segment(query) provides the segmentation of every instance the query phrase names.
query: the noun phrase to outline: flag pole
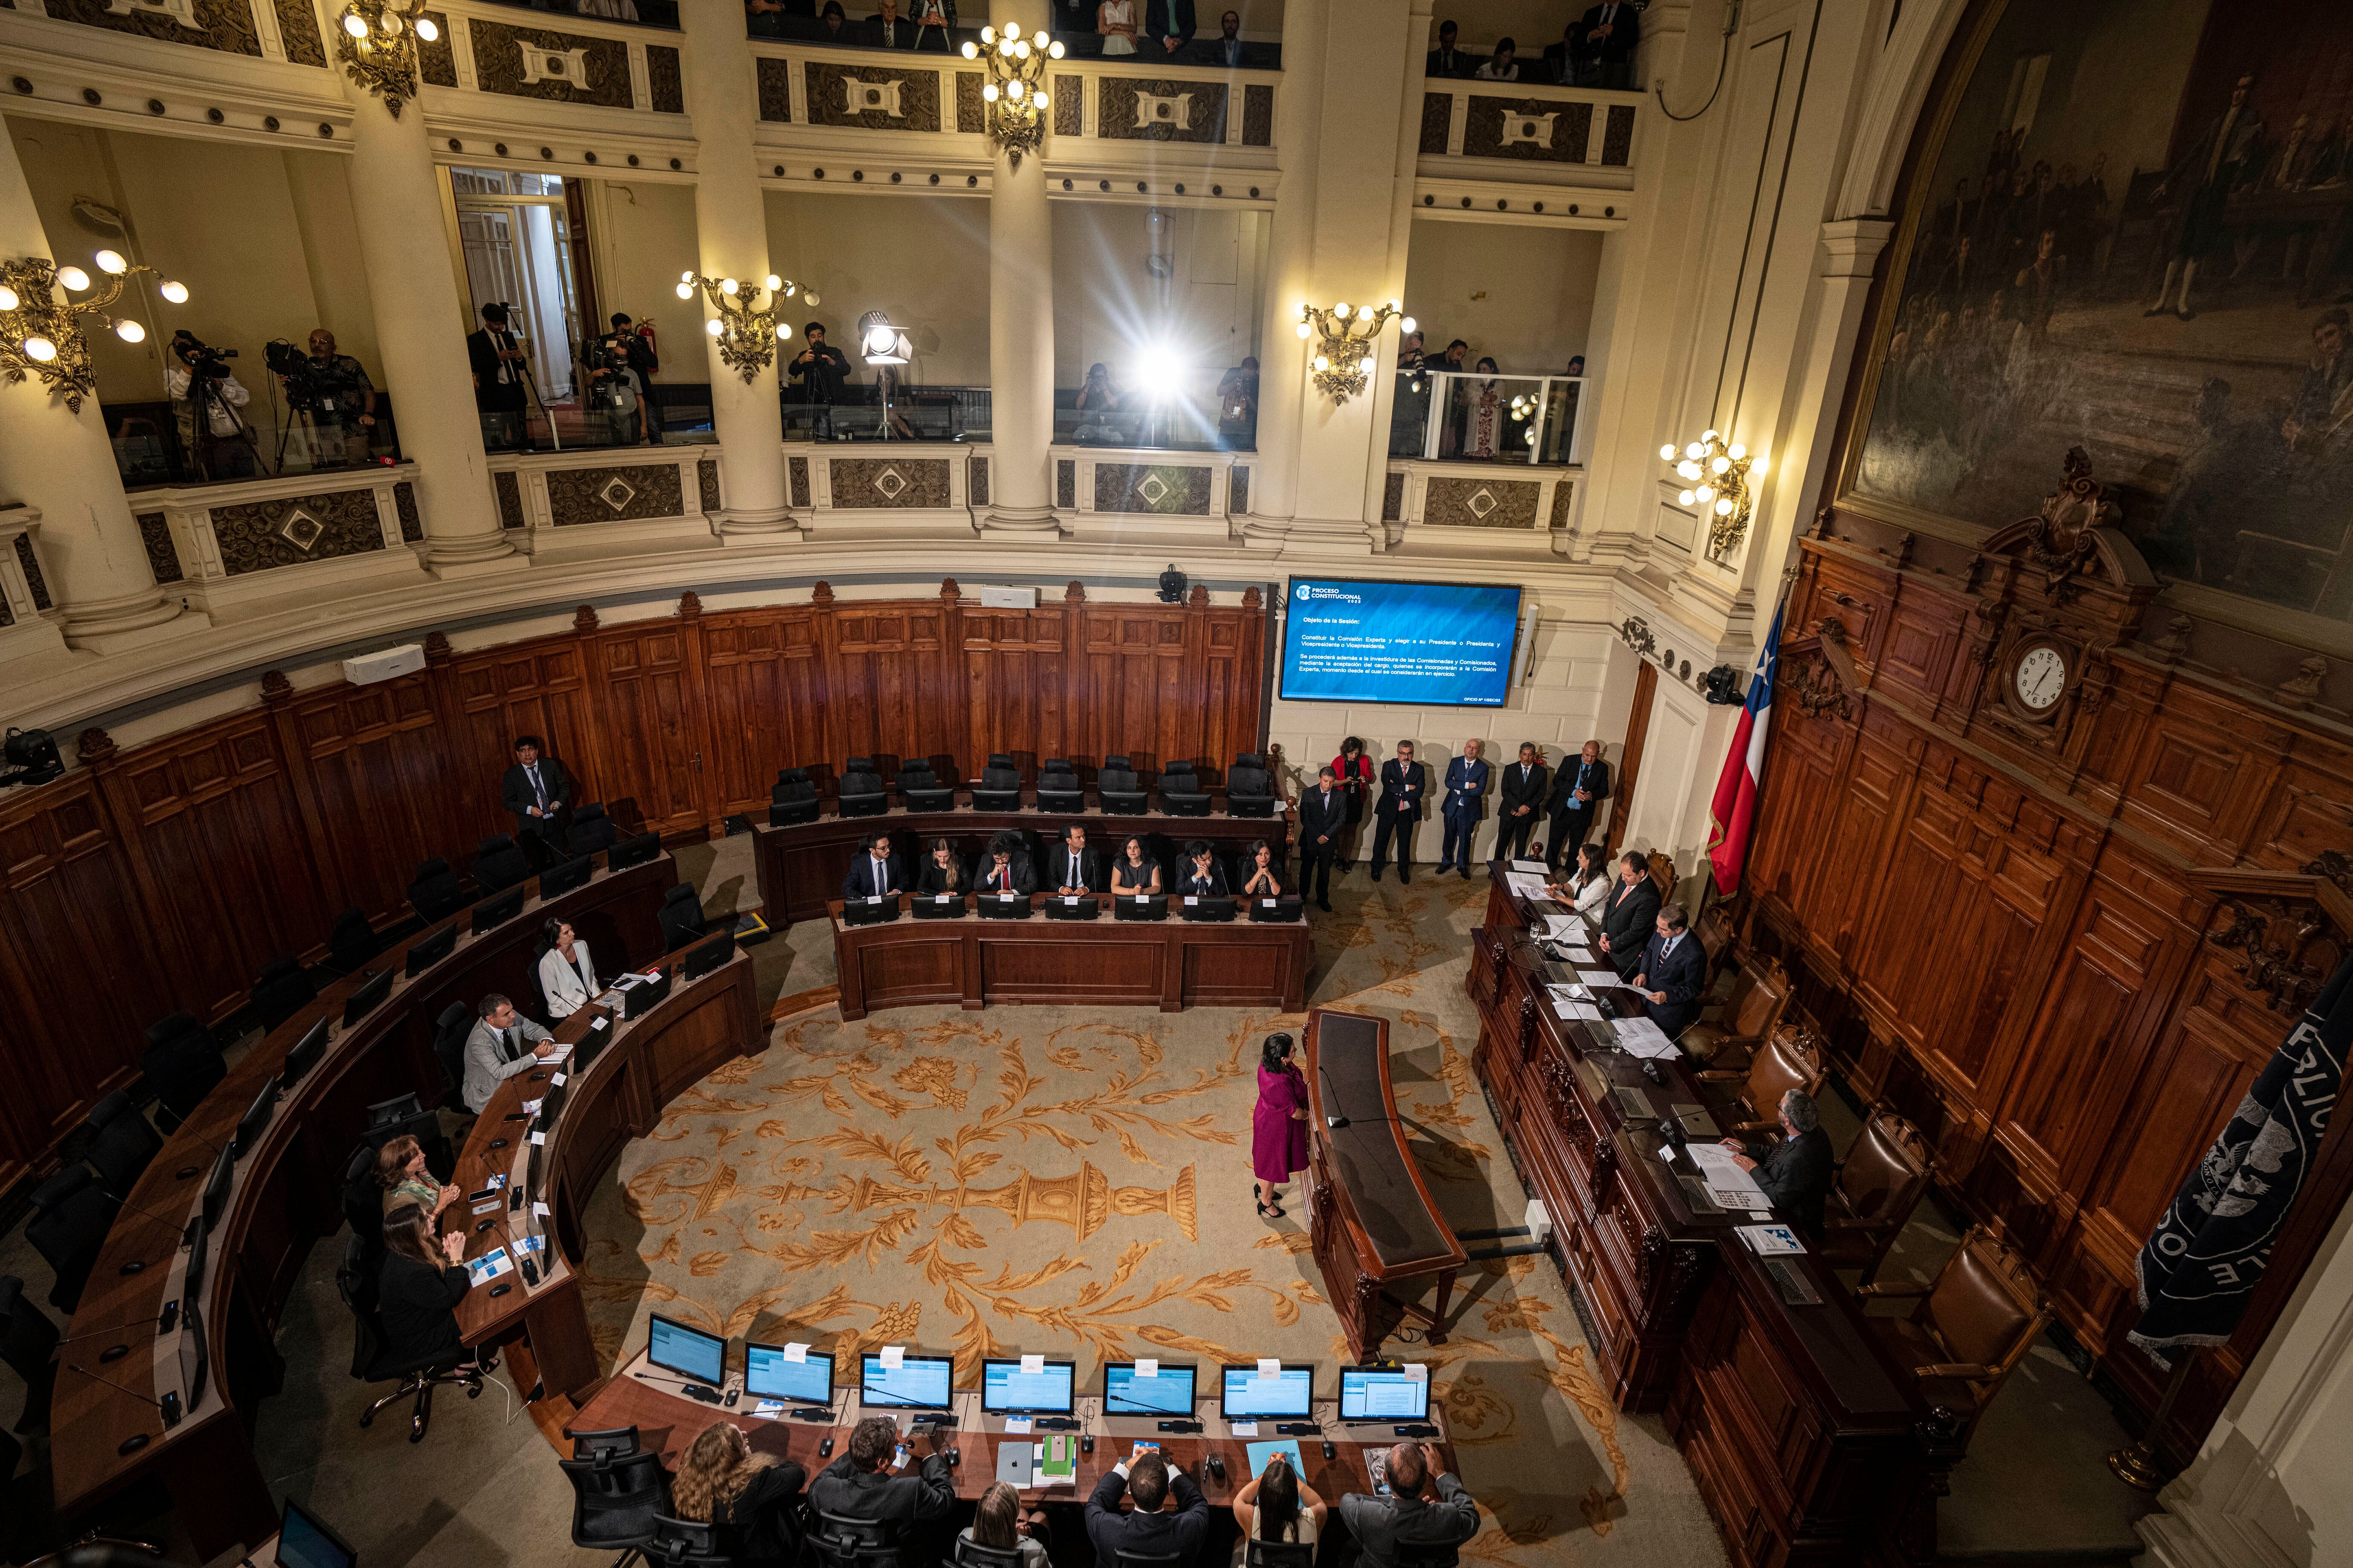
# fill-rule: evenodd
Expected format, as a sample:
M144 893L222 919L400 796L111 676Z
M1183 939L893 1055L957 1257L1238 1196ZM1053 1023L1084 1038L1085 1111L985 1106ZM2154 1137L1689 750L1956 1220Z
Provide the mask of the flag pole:
M2184 1384L2195 1355L2195 1347L2184 1347L2143 1436L2126 1447L2109 1453L2106 1463L2118 1479L2137 1489L2153 1493L2159 1489L2165 1479L2158 1466L2158 1446L2161 1430L2171 1407Z

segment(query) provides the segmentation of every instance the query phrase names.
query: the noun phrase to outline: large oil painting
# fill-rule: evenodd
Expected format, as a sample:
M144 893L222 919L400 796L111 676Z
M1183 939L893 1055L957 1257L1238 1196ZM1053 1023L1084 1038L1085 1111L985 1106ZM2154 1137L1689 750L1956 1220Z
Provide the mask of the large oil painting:
M1867 425L1850 483L1856 502L1882 500L1990 528L2032 514L2069 447L2086 447L2100 479L2121 489L2126 528L2163 576L2335 622L2353 620L2353 2L2279 0L2259 6L2205 0L2015 0L1990 26L1916 184L1893 318L1876 336Z

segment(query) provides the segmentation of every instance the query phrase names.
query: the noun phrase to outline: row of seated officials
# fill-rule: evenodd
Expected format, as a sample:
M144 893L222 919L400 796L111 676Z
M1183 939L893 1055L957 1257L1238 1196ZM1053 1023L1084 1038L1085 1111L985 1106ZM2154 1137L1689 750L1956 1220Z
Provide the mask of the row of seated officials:
M1014 1487L996 1481L978 1498L971 1523L950 1536L957 1453L937 1426L904 1441L890 1416L870 1416L857 1424L842 1454L811 1479L801 1464L754 1453L740 1427L715 1420L685 1448L674 1478L638 1443L637 1429L575 1434L575 1458L560 1462L575 1492L575 1544L603 1549L639 1547L653 1563L788 1568L805 1562L833 1568L1047 1568L1049 1518L1024 1508ZM1348 1495L1328 1504L1278 1454L1240 1489L1230 1509L1239 1532L1229 1561L1239 1568L1313 1568L1335 1513L1365 1568L1444 1568L1481 1526L1475 1502L1426 1445L1400 1442L1385 1456L1393 1496ZM1101 1478L1080 1514L1096 1568L1196 1568L1208 1561L1212 1510L1194 1479L1152 1446L1141 1444Z
M1194 839L1178 846L1162 835L1126 835L1113 848L1095 841L1084 825L1071 824L1045 848L1033 832L1007 830L993 834L983 848L965 852L945 836L925 839L912 860L895 847L910 836L879 828L865 840L844 876L840 896L847 900L889 896L1008 892L1126 897L1147 894L1276 898L1291 892L1282 854L1261 838L1228 856L1207 840Z
M1192 762L1169 762L1157 775L1135 771L1128 755L1112 753L1096 772L1093 790L1104 813L1134 815L1145 814L1151 792L1157 791L1161 810L1167 815L1208 816L1211 798ZM1224 783L1229 816L1271 816L1276 799L1273 779L1262 752L1238 753ZM960 781L951 761L944 777L929 759L900 767L894 779L900 804L912 811L954 810ZM838 784L838 810L842 816L877 816L892 808L890 792L871 758L849 757ZM816 821L821 809L817 785L807 768L784 768L772 791L770 824L782 826ZM1021 772L1009 753L992 753L971 792L973 810L1016 811L1023 805ZM1039 765L1036 791L1039 810L1081 811L1087 789L1070 759L1048 757Z

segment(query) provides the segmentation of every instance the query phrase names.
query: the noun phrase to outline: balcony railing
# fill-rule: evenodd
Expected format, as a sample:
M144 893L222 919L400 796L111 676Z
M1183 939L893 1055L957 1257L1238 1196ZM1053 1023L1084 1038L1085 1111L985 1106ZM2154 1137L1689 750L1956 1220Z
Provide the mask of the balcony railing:
M1446 372L1398 370L1389 448L1391 458L1562 467L1584 462L1585 378Z

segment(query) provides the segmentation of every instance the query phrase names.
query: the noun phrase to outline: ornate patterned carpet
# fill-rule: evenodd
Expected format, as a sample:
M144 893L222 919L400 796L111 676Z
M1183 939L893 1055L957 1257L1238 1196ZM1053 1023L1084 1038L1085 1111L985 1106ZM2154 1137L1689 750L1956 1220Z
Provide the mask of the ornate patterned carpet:
M829 1011L778 1025L765 1056L731 1065L678 1100L653 1135L632 1143L591 1206L588 1286L600 1351L616 1361L655 1310L733 1335L806 1340L842 1355L890 1342L956 1353L961 1382L976 1382L982 1354L1074 1354L1086 1387L1102 1358L1314 1359L1329 1367L1347 1359L1295 1207L1281 1221L1253 1214L1248 1142L1259 1040L1304 1018L1231 1011L1003 1007L984 1012L901 1008L846 1025ZM1655 1419L1621 1416L1600 1394L1576 1313L1551 1262L1527 1257L1473 1265L1458 1287L1450 1343L1396 1349L1428 1363L1454 1433L1465 1480L1490 1518L1468 1555L1493 1563L1721 1563L1725 1556L1684 1467ZM1516 1225L1525 1202L1470 1066L1477 1025L1461 982L1485 884L1430 877L1371 888L1358 871L1320 926L1312 1001L1388 1017L1394 1077L1425 1173L1459 1229ZM830 938L807 924L786 936L789 992L830 982Z

